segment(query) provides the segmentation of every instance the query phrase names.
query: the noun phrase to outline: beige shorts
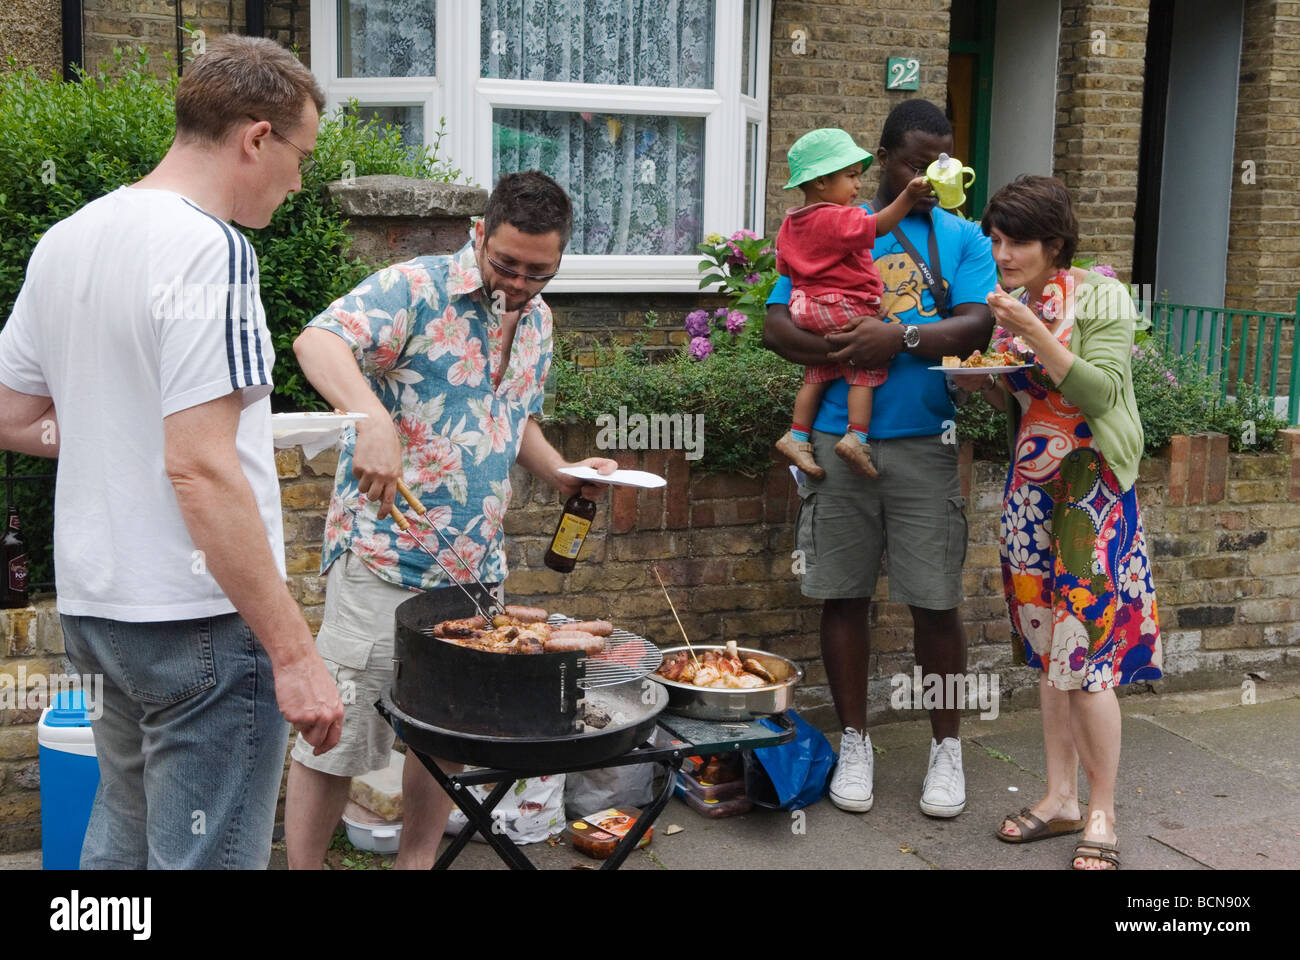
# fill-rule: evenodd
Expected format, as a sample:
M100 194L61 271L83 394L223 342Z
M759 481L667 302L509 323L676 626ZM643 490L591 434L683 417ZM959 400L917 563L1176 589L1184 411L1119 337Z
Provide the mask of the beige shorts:
M338 776L356 776L387 767L395 737L394 731L373 706L391 685L395 627L394 612L399 604L416 595L414 591L385 582L369 571L350 550L332 564L327 576L324 618L315 645L340 690L345 710L340 743L320 756L313 755L313 747L298 734L291 754L293 759L314 770Z

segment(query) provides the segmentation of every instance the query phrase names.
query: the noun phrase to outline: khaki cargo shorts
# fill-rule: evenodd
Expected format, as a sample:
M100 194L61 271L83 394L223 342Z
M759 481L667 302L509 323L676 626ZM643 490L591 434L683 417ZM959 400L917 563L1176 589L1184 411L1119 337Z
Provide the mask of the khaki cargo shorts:
M965 498L961 496L957 445L943 443L940 435L871 440L872 459L880 474L878 479L858 477L832 450L839 437L815 431L811 434L816 462L826 470L826 478L799 486L800 505L796 522L795 548L802 552L806 569L800 583L803 596L820 599L872 598L887 552L889 599L925 609L946 610L957 607L963 599L961 577L967 544Z
M373 704L388 691L392 678L396 606L418 594L411 590L388 583L369 571L358 557L348 550L332 564L327 576L324 618L315 644L344 701L344 717L339 744L320 756L313 755L313 747L298 734L290 756L310 769L338 776L356 776L387 767L395 737L393 729L378 713Z

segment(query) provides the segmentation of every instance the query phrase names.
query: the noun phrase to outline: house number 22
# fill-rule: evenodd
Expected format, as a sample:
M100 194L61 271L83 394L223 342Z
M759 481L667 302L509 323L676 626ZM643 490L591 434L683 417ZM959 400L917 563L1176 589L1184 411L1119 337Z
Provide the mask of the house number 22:
M887 90L919 90L919 58L896 58L890 57L887 63Z

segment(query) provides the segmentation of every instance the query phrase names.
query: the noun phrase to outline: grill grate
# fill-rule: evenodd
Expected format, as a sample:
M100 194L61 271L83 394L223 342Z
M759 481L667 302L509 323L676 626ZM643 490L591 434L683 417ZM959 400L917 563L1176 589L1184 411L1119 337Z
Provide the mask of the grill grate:
M662 663L662 654L655 645L643 637L616 628L606 640L605 648L600 653L585 660L585 676L578 680L578 688L586 690L615 685L640 679L654 672ZM580 622L574 618L552 613L548 621L552 626Z

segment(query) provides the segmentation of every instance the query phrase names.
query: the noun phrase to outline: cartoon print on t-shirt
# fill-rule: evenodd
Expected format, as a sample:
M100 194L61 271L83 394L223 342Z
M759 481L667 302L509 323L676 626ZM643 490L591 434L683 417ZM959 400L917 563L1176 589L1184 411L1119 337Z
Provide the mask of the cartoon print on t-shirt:
M874 262L880 273L884 287L882 297L883 319L897 323L903 314L915 310L921 317L934 317L937 313L933 305L928 308L923 307L922 292L925 288L923 277L910 256L902 251L877 258ZM946 291L950 284L946 278L941 281Z

